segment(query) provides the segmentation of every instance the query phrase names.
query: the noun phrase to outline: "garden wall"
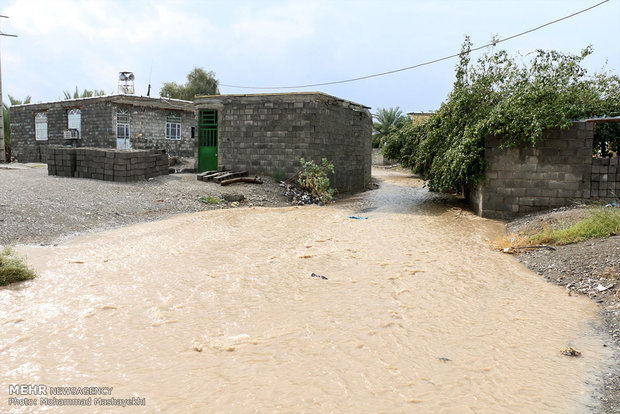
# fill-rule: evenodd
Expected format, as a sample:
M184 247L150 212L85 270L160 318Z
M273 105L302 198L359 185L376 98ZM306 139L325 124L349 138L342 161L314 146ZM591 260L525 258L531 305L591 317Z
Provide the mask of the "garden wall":
M95 148L76 148L53 146L48 148L47 155L48 175L53 175L69 177L89 178L110 181L125 182L141 180L168 174L168 157L165 150L122 150Z
M536 147L526 146L518 148L500 149L498 138L490 138L485 141L485 160L489 163L485 179L476 187L467 189L467 196L472 209L481 216L492 218L509 218L534 211L569 205L575 201L591 199L612 199L620 195L620 176L618 172L618 157L602 159L592 157L594 122L574 122L572 127L566 130L556 129L545 131L542 141L537 142Z

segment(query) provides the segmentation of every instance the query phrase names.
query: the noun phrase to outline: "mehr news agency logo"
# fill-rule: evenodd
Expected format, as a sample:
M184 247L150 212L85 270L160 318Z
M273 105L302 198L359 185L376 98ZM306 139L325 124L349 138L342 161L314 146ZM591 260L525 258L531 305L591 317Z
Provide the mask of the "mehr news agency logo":
M142 406L146 406L146 398L137 397L125 398L118 398L112 397L113 387L88 386L84 387L64 386L50 386L43 384L9 384L8 389L9 396L8 401L8 406L98 406L119 407Z

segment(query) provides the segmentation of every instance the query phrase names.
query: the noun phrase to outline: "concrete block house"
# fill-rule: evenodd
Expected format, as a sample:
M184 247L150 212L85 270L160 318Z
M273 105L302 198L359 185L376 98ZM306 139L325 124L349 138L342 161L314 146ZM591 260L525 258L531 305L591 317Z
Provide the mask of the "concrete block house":
M55 146L93 147L117 149L164 149L171 155L194 157L194 111L193 102L173 99L146 97L124 94L112 95L12 106L10 110L12 155L20 162L47 162L48 148Z
M368 107L319 92L299 93L199 96L194 100L197 122L197 137L195 151L195 159L198 172L220 169L245 170L252 174L291 176L300 169L300 158L320 162L324 156L334 164L335 170L331 183L341 192L364 190L370 182L372 126L371 115Z

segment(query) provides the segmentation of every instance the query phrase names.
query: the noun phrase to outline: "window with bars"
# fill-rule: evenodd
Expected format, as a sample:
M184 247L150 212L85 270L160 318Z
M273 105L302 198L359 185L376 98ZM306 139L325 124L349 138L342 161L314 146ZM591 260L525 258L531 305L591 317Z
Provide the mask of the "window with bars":
M78 132L78 137L81 138L81 110L76 108L77 109L72 109L68 111L67 120L68 118L68 129L76 129Z
M181 117L176 114L169 114L166 118L166 139L177 140L181 140Z
M125 109L118 109L117 112L116 117L117 135L117 139L129 139L130 131L130 118L129 111Z
M35 138L37 141L48 140L48 135L47 112L38 112L35 116Z

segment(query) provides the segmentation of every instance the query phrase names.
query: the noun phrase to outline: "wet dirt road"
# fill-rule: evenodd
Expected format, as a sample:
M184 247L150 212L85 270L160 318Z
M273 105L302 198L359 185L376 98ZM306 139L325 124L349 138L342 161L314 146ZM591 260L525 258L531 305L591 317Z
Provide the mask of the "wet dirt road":
M21 412L32 410L8 405L8 384L45 384L49 386L114 387L109 399L145 398L145 406L126 408L122 412L318 412L551 413L592 412L590 383L609 357L595 331L596 307L585 298L569 297L563 289L546 283L511 258L491 250L488 242L502 233L502 225L446 205L406 174L384 173L382 187L336 206L269 209L233 209L191 214L82 237L56 247L19 247L41 276L32 281L0 289L0 372L2 376L0 411ZM57 412L97 412L110 407L45 407ZM584 353L579 359L562 356L558 350L570 345Z

